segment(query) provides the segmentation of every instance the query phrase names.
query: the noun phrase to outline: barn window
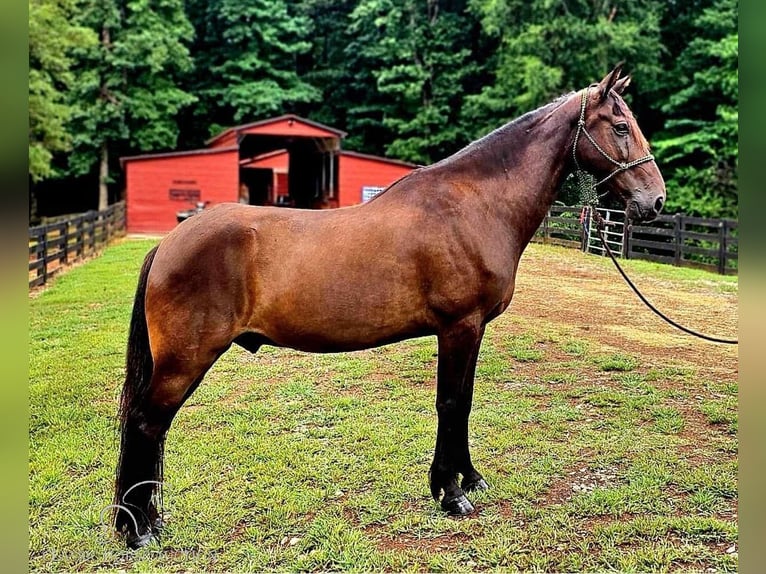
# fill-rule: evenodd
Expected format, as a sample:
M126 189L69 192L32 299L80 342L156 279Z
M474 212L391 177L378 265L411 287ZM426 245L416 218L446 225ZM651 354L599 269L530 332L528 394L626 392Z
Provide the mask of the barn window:
M362 202L366 202L370 200L380 193L385 189L384 187L366 186L362 186Z

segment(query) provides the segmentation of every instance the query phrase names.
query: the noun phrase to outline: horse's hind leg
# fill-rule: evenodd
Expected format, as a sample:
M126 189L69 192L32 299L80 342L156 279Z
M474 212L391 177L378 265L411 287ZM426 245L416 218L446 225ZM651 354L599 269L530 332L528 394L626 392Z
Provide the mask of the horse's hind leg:
M158 532L161 526L161 517L157 506L161 507L164 443L167 432L175 415L188 397L200 383L205 374L221 353L213 353L203 360L182 363L177 360L161 361L154 366L150 384L144 397L134 401L122 414L121 434L121 452L118 467L115 494L115 504L120 506L116 515L115 526L118 532L125 531L127 544L132 548L145 547ZM159 505L154 502L155 494L159 499Z
M435 452L430 474L430 486L433 497L437 500L442 492L441 508L452 514L464 515L472 513L475 509L465 496L464 489L468 491L486 488L486 482L474 468L471 462L468 444L468 420L471 409L475 368L484 327L470 322L466 322L454 326L438 335L439 345L436 406L438 415L438 426ZM459 473L463 475L463 489L458 486L457 479Z

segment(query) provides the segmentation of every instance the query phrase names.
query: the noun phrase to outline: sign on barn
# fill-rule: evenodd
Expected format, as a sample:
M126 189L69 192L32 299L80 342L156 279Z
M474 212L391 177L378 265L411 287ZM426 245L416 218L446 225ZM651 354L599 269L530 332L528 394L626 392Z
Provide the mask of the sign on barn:
M239 201L253 205L269 205L316 209L350 206L370 199L375 193L413 170L417 166L404 162L341 149L341 140L346 136L345 132L291 114L229 128L208 141L204 149L125 157L121 158L126 180L127 231L135 233L167 232L177 224L176 214L203 202L209 204Z

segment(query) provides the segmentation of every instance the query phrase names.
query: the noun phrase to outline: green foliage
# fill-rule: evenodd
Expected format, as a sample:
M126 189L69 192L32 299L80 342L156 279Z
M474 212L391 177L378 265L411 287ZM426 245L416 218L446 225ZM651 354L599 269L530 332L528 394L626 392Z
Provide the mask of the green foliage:
M378 95L383 101L381 121L392 137L385 149L387 155L419 163L430 163L454 152L457 145L465 143L457 121L465 82L478 69L469 48L471 28L464 25L463 11L465 7L461 2L446 3L433 0L423 3L406 0L361 0L350 17L352 32L360 32L349 46L370 68L371 76L367 81L374 81ZM361 106L362 111L369 111L370 101Z
M188 9L197 32L197 41L194 45L197 69L206 71L198 75L192 86L202 99L194 112L208 117L211 135L222 127L291 111L296 104L319 100L320 92L315 87L302 80L297 73L296 58L310 50L311 45L306 39L311 31L311 22L291 8L290 4L282 0L216 0L211 2L190 1Z
M52 161L54 153L70 151L72 144L72 137L67 125L77 103L68 100L68 92L73 86L75 78L72 68L75 64L74 51L76 47L94 46L97 40L92 30L70 22L81 3L77 0L29 0L29 173L34 182L56 175Z
M645 82L650 82L660 71L662 47L660 40L660 20L665 4L654 0L641 0L617 6L606 3L594 3L583 0L571 2L504 0L470 0L470 10L479 19L486 34L497 39L498 44L492 82L482 87L479 93L466 96L465 121L477 127L477 135L497 126L500 120L506 121L543 104L565 91L579 89L598 79L618 61L623 60L629 63L629 70Z
M310 43L310 49L297 58L297 71L303 80L321 92L321 97L309 105L297 106L299 111L322 123L333 126L347 126L348 103L359 103L359 96L351 94L351 86L357 76L366 72L362 69L351 67L350 62L353 53L347 55L348 46L352 38L348 25L349 16L357 3L357 0L299 0L292 4L296 13L302 16L304 22L310 22L310 33L306 36ZM355 141L355 146L351 149L365 150L359 130L355 130L346 142Z
M716 0L694 17L687 30L680 31L692 39L680 52L666 75L671 89L660 110L667 116L663 131L656 137L655 148L667 180L669 209L702 216L736 217L738 201L738 0Z

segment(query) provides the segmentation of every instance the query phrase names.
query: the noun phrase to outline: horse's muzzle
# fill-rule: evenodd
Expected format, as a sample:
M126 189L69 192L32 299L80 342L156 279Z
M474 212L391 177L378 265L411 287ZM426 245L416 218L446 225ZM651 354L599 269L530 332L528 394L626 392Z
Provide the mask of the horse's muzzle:
M655 219L663 209L665 201L665 196L661 193L654 198L644 202L635 199L629 202L626 208L626 215L629 220L636 223L649 222Z

